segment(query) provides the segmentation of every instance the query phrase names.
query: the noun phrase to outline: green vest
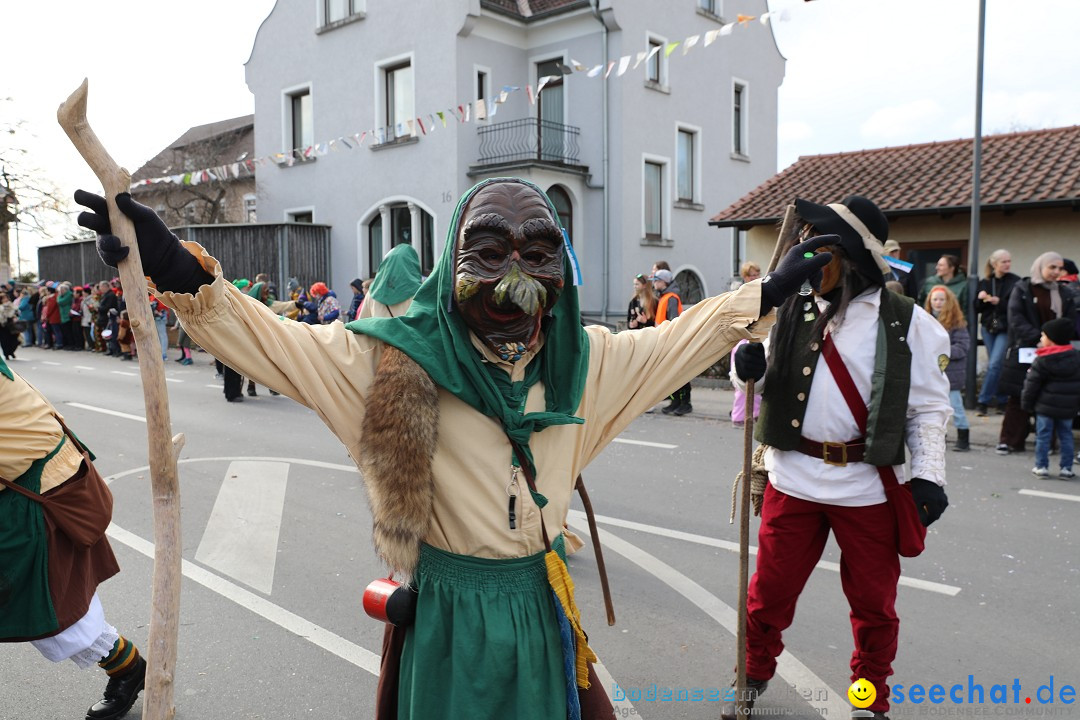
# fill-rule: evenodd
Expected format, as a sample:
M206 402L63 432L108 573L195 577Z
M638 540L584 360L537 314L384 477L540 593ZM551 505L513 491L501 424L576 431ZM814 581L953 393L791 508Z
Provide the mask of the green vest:
M904 438L911 370L911 350L906 341L914 309L914 300L883 289L881 295L864 462L877 466L903 464L905 460ZM806 406L821 349L821 339L812 337L812 331L818 317L816 301L810 300L810 311L794 320L800 324L796 332L793 353L782 362L771 363L766 374L761 411L755 434L755 440L780 450L796 450L801 436ZM830 442L847 442L855 438L829 438ZM849 409L845 406L836 411L848 413Z

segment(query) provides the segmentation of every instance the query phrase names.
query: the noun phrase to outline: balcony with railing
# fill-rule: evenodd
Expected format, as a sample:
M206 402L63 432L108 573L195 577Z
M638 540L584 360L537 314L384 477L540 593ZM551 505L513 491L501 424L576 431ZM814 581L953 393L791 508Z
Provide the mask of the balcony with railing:
M479 157L472 170L476 172L484 172L495 167L534 164L562 168L577 172L588 171L579 162L579 144L580 128L537 118L526 118L478 127L479 147Z

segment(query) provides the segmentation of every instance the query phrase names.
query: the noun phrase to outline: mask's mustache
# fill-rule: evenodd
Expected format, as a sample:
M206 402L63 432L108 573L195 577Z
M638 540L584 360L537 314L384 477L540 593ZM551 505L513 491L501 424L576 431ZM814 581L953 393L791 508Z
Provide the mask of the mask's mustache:
M547 291L541 283L529 275L521 272L516 262L511 264L510 270L499 282L493 290L493 298L500 306L510 302L528 315L534 315L547 303Z

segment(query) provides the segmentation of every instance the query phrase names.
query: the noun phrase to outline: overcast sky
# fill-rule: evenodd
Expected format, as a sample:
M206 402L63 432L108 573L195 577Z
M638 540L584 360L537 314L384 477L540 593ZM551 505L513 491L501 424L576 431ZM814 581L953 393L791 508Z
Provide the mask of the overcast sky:
M55 121L55 109L86 76L90 80L88 115L93 128L120 164L133 171L192 126L253 112L253 100L244 80L244 67L258 28L274 4L272 0L113 0L98 3L70 0L13 0L5 3L0 40L5 52L0 92L0 122L25 121L25 129L1 142L17 141L68 197L76 187L95 188L97 183ZM803 156L973 136L978 0L769 0L771 10L789 9L789 20L774 25L778 46L788 62L780 96L778 171ZM1080 53L1076 33L1080 25L1080 0L987 0L987 19L983 133L1080 124ZM32 244L62 241L61 236L41 241L21 233L24 268L37 264ZM699 45L684 56L672 56L672 71L712 50ZM748 6L741 0L723 0L725 15L732 16ZM734 29L767 38L760 26Z

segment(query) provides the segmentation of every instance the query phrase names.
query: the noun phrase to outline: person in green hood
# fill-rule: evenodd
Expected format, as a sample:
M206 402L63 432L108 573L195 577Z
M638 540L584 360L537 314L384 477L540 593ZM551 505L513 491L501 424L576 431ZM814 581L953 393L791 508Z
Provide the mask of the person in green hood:
M201 347L251 377L313 409L342 442L362 472L372 511L375 552L408 588L399 591L414 609L387 627L377 703L379 719L504 718L547 720L612 717L612 706L593 669L594 654L587 641L563 560L563 527L577 475L633 420L726 354L740 339L763 340L773 322L773 309L810 277L815 284L831 255L791 252L768 277L698 303L673 322L627 334L581 325L574 258L553 205L539 187L518 178L492 178L463 194L450 221L442 257L403 315L316 326L281 319L224 281L220 264L195 242L181 243L152 211L120 193L115 203L134 223L145 270ZM75 199L92 211L80 214L79 223L99 233L98 250L106 263L116 265L126 254L110 230L105 199L79 190ZM650 376L646 387L627 387L626 377Z
M395 317L405 314L422 282L420 261L415 249L410 245L402 243L396 246L383 258L376 276L366 296L362 299L357 319L372 317Z

